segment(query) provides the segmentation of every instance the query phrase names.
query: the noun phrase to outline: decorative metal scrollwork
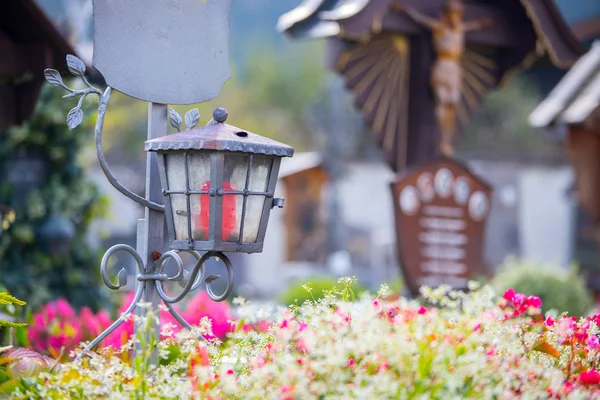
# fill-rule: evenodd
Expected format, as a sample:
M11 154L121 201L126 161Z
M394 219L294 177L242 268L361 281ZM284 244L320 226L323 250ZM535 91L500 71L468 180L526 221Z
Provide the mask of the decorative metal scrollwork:
M118 283L115 284L111 281L107 271L108 263L111 256L118 251L124 251L130 254L136 262L140 274L144 273L144 265L142 259L135 249L128 245L120 244L112 247L105 253L102 259L100 267L101 276L104 283L110 290L117 290L127 285L127 272L125 269L121 269L118 274Z
M166 260L173 259L176 261L178 269L176 275L167 279L170 281L180 281L181 286L185 281L185 286L182 292L178 295L174 297L168 296L163 287L163 282L159 280L155 281L157 291L162 300L167 304L179 303L189 292L199 287L204 280L206 286L206 290L209 296L213 301L220 302L225 300L231 293L234 281L233 276L233 268L231 262L223 253L217 252L208 252L201 256L196 252L191 252L197 260L189 277L184 277L185 273L182 260L178 253L171 251L163 254L157 262L158 271L163 271ZM205 277L206 270L205 263L212 257L222 260L225 265L227 273L227 284L224 292L220 295L215 294L211 286L214 281L221 277L218 275L209 275Z
M204 281L208 296L214 301L219 302L224 301L232 292L234 281L233 268L231 262L222 252L208 252L202 255L194 251L187 252L194 257L195 263L191 273L184 268L184 263L178 251L169 251L164 253L155 263L152 269L146 271L142 258L133 247L123 244L112 246L104 255L100 267L102 280L110 290L118 290L127 285L127 273L125 269L119 270L117 283L111 281L108 271L108 264L111 257L116 253L121 251L130 254L136 262L138 271L137 280L141 282L137 284L134 299L125 312L115 322L93 341L85 347L75 361L79 360L127 320L136 307L143 295L146 286L141 281L154 281L157 292L171 314L182 326L188 329L193 328L175 309L174 304L179 302L190 292L197 289ZM219 295L215 294L211 285L215 281L221 277L213 274L206 276L206 262L212 258L223 261L227 274L227 282L224 292ZM184 288L179 294L173 297L168 296L163 286L164 282L177 282ZM166 264L170 261L174 261L176 269L174 274L170 276L164 272Z

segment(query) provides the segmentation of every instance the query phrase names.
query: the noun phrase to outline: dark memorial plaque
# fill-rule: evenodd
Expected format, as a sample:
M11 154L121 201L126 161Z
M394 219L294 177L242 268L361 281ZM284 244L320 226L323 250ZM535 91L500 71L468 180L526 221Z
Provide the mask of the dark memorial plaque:
M422 285L435 287L446 284L456 289L466 289L468 281L484 273L483 262L483 240L486 221L490 211L492 190L490 186L472 173L467 167L456 161L444 158L415 168L402 175L398 180L392 183L399 259L407 286L414 296Z

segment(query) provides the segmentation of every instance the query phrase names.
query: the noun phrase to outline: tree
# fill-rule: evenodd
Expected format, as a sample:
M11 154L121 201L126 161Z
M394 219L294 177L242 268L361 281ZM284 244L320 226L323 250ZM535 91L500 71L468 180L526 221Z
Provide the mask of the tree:
M35 173L43 174L32 187L22 190L23 182L4 180L0 183L0 202L11 205L16 215L15 222L0 236L0 278L9 291L19 298L27 299L29 304L35 307L53 298L63 296L76 306L87 305L97 308L102 305L105 299L99 285L98 269L99 261L98 254L87 245L85 236L90 222L104 214L106 200L101 197L97 189L86 177L78 157L82 148L90 142L93 120L86 118L80 128L70 131L67 127L64 118L72 104L63 100L61 91L44 86L32 118L20 126L13 127L3 134L3 139L0 143L0 172L3 177L14 176L28 172L20 169L28 169L20 157L35 155L43 164L43 169ZM73 236L69 246L57 249L56 243L52 243L52 229L60 231L71 230ZM90 116L95 113L83 113Z
M541 96L534 85L522 77L518 77L504 88L491 92L486 96L482 105L471 122L467 127L464 136L461 138L456 150L482 152L488 155L516 155L522 158L527 158L533 156L555 156L561 153L560 147L547 136L531 127L527 120L528 116L541 100Z

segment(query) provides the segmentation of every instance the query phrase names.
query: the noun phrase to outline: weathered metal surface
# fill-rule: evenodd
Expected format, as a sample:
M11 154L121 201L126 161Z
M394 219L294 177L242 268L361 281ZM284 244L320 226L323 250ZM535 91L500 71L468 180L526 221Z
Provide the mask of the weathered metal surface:
M215 115L215 123L187 131L170 135L145 142L145 151L199 150L210 150L239 152L257 154L270 155L282 157L291 157L294 151L292 147L281 143L221 122L216 122L219 120L224 120L222 115Z
M210 190L198 190L190 186L190 171L187 155L184 158L186 165L184 169L185 183L182 187L170 187L167 177L166 158L169 154L165 152L158 152L158 165L166 208L165 216L168 229L170 250L185 251L206 251L229 252L258 253L262 252L268 222L273 203L273 199L278 178L281 158L273 154L267 180L267 185L264 191L252 191L249 187L253 156L248 157L245 185L242 190L224 190L224 152L211 152L210 157ZM224 196L243 196L238 239L225 239L222 230L222 223L224 216ZM209 210L208 215L209 221L208 236L204 239L193 238L191 224L194 217L190 197L199 195L210 196ZM255 239L245 240L244 235L244 224L248 198L265 198L261 211L258 232ZM185 217L188 228L188 238L183 240L177 238L173 209L174 205L171 197L174 195L186 195L186 204L182 210L177 210L177 215ZM280 207L284 204L279 200L277 205Z
M457 289L466 289L468 281L484 274L483 251L483 241L485 224L490 211L492 188L460 163L445 158L413 169L391 185L394 202L399 259L407 285L412 294L416 295L422 285L434 287L445 284Z
M203 102L218 96L223 85L230 78L229 59L229 19L231 0L166 0L158 1L136 0L94 0L94 51L93 64L103 75L108 85L128 95L145 101L166 104L187 104Z

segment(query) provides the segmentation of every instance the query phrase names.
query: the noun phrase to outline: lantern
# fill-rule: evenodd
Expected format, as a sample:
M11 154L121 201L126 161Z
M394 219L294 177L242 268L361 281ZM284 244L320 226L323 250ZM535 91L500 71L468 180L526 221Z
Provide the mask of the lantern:
M71 221L63 217L55 215L51 215L39 229L39 237L48 252L53 255L64 255L68 252L71 242L75 235L75 227Z
M162 192L165 197L165 209L171 250L184 250L257 253L262 251L270 210L274 207L283 207L283 199L274 198L281 158L293 156L294 148L226 124L227 114L225 109L219 108L214 111L212 122L206 126L151 140L145 143L145 150L157 153Z

